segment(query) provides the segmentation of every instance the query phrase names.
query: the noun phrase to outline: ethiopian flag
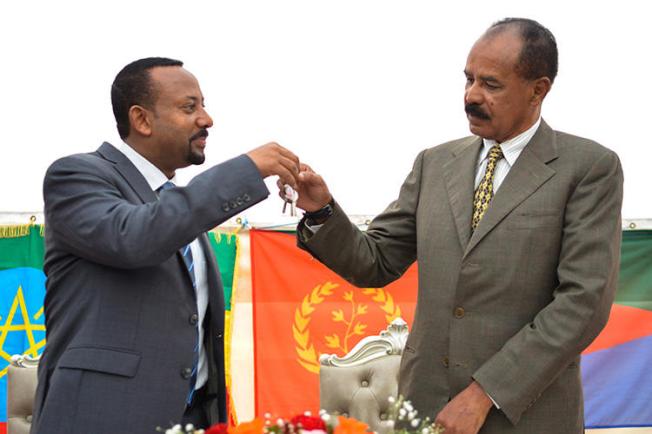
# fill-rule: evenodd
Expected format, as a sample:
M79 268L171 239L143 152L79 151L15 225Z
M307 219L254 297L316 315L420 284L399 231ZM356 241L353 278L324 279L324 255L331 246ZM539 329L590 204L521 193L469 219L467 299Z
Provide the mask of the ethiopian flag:
M7 410L6 405L6 387L7 369L13 354L25 354L36 356L41 353L45 344L45 331L43 309L43 302L45 291L45 276L42 270L43 264L43 227L39 225L25 225L21 226L0 226L0 434L6 433Z
M20 226L0 226L0 434L6 434L6 373L12 354L28 354L34 357L41 353L45 345L45 330L43 310L43 301L45 293L45 276L42 270L44 254L43 225L24 225ZM239 237L235 234L211 232L209 238L213 252L219 264L221 277L223 283L226 309L225 316L225 357L229 420L233 423L237 422L235 411L231 398L230 358L232 321L231 316L232 297L237 286L237 267L239 251Z

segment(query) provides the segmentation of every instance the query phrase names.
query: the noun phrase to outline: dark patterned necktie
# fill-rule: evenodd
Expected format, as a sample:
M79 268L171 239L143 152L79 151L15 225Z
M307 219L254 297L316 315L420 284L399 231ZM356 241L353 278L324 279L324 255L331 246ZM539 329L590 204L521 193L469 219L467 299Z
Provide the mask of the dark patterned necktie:
M186 402L190 406L194 394L197 377L199 357L199 351L198 330L196 329L197 333L196 342L193 353L193 366L190 378L189 391ZM180 253L182 254L183 260L188 270L191 280L193 288L196 292L196 279L194 271L194 264L192 252L189 244L180 249ZM167 181L157 190L158 192L175 188L175 185L171 182Z
M499 160L504 157L502 150L499 144L495 144L490 150L484 176L474 194L473 207L473 213L471 225L472 231L476 229L480 221L486 212L494 194L493 184L494 180L495 169Z

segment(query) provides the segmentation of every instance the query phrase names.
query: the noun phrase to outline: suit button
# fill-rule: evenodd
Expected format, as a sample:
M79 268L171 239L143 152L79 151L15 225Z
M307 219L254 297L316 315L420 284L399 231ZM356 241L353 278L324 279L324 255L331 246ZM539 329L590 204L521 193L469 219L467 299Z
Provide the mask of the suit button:
M249 195L248 194L244 194L242 197L242 198L245 202L249 202L251 199Z
M454 314L455 318L460 319L464 317L465 315L465 310L461 307L457 307L456 309L455 307Z
M231 208L231 209L235 209L238 206L235 200L233 200L229 202L229 204Z
M449 366L449 361L448 357L443 357L442 359L442 363L444 367L448 368Z
M189 323L192 325L196 325L198 324L198 320L199 318L197 314L192 314L189 318Z
M216 335L216 339L222 339L223 335L221 333Z
M243 205L244 203L244 201L242 197L238 197L237 196L236 201L238 205Z
M192 375L192 369L190 368L183 368L181 371L181 377L184 379L189 380Z
M228 203L224 203L222 206L222 208L224 212L228 212L230 209L229 205Z

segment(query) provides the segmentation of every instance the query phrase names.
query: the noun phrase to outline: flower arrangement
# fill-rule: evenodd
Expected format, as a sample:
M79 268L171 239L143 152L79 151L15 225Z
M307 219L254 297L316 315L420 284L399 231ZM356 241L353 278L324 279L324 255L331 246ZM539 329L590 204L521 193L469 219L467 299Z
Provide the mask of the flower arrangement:
M289 420L278 418L273 422L271 414L266 414L264 418L259 418L233 426L225 424L216 424L205 430L196 428L190 423L184 427L178 424L166 430L158 429L158 431L167 434L366 434L371 431L368 425L353 418L349 418L341 415L332 415L322 410L318 416L314 416L309 412L295 416ZM429 418L419 419L417 411L409 401L400 396L397 398L389 397L390 409L387 422L396 434L443 434L443 428L431 422Z

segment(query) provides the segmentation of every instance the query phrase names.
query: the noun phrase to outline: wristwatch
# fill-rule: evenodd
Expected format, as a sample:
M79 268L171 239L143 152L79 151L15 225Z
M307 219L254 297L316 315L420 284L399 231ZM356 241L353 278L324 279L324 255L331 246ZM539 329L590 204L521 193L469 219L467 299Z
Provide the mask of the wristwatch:
M324 223L334 212L334 204L332 199L331 202L328 203L323 207L318 210L310 212L306 211L304 215L306 223L309 226L319 225Z

